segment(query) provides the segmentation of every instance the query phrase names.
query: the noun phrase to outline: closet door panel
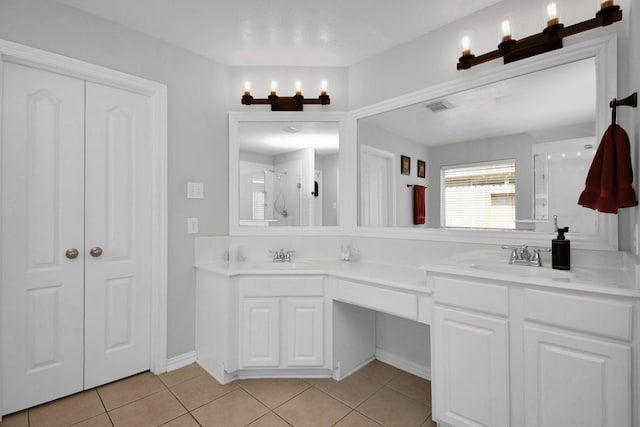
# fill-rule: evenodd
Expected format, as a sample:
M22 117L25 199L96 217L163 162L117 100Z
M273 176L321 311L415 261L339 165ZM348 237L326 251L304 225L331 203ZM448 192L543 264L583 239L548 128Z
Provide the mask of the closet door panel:
M84 214L84 81L21 65L4 63L2 110L2 136L1 191L2 203L1 314L3 412L8 413L81 391L83 377L83 282Z
M86 334L85 387L89 388L149 369L150 316L151 174L150 110L148 97L102 85L87 82L86 149L86 270L85 281L86 303Z

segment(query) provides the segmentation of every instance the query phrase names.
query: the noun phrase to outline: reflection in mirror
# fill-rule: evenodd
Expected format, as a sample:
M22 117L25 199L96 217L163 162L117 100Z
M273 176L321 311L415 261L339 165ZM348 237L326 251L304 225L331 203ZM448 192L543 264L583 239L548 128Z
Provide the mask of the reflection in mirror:
M596 146L596 70L594 57L538 71L360 119L357 124L359 153L358 225L366 227L405 227L506 229L553 232L553 216L557 215L561 225L570 225L572 232L594 233L597 229L598 214L577 204ZM426 215L425 225L414 225L413 189L415 185L427 187L424 198ZM401 174L400 156L410 157L410 175ZM418 159L427 163L424 179L417 174Z
M239 225L258 227L303 226L338 226L339 128L339 124L335 122L240 122L238 132L239 158Z

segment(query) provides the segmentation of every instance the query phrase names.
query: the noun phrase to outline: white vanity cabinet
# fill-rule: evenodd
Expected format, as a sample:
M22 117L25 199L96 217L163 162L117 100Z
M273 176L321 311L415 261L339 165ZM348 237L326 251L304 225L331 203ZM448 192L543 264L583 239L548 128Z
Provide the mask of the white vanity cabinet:
M267 368L315 368L324 367L330 359L326 353L330 336L325 321L329 316L325 312L330 305L326 303L324 276L286 275L288 276L246 276L239 279L240 304L241 308L240 325L240 369Z
M595 427L629 427L634 426L632 397L639 389L632 373L637 372L638 333L634 313L638 308L638 299L580 290L573 290L450 274L428 272L428 284L433 287L435 304L432 329L433 418L444 425L456 427L481 426L554 427L558 426Z
M197 271L196 332L197 362L223 384L238 378L247 377L300 375L329 376L331 372L331 305L327 301L328 296L325 290L325 277L321 275L261 275L255 274L231 276L224 272L218 273L201 267Z
M455 426L484 426L501 427L509 425L509 367L508 348L509 344L508 305L507 287L483 282L475 282L447 277L432 277L435 305L432 327L432 361L433 409L439 421Z

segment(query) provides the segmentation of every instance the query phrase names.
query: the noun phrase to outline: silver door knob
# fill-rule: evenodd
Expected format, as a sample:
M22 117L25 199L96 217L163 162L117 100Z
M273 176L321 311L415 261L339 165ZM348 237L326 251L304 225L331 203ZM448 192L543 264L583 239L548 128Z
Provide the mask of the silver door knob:
M92 247L90 251L90 255L93 257L97 257L101 256L103 251L102 248L98 247Z
M74 259L78 257L79 253L79 251L75 248L69 248L71 249L67 249L65 253L66 258L70 259Z

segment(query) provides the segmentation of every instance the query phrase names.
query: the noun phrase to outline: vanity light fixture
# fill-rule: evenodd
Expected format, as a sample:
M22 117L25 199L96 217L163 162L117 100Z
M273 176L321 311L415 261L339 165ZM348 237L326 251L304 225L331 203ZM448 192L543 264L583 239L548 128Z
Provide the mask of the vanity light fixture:
M302 94L302 84L299 80L295 82L295 95L291 97L284 97L276 95L277 82L272 80L270 95L266 98L253 98L250 91L251 87L250 81L245 82L244 89L244 94L241 99L242 105L271 105L271 111L302 111L304 104L326 105L330 104L330 98L327 92L327 81L322 79L321 86L321 92L319 98L305 98Z
M510 21L502 21L502 40L497 49L476 57L471 51L469 36L464 36L462 40L462 54L457 65L457 70L463 70L502 57L505 64L557 49L563 48L563 38L589 30L610 25L622 20L622 9L611 0L600 1L600 9L596 14L594 18L566 27L559 21L556 3L550 3L547 7L548 20L546 28L541 32L519 40L512 39Z

